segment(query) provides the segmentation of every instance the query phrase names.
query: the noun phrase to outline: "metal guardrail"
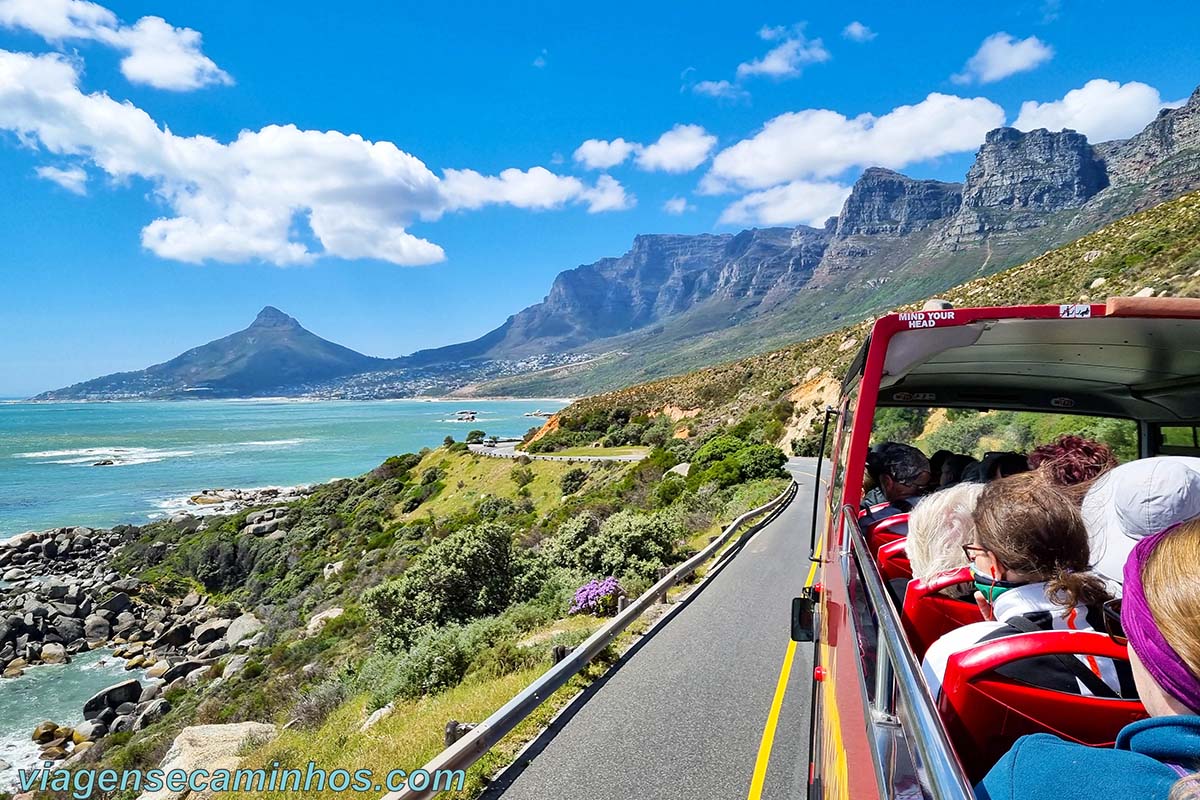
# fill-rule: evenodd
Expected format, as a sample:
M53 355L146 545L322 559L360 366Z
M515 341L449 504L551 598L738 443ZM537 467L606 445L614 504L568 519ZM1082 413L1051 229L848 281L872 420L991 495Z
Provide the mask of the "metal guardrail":
M464 770L470 767L539 706L605 649L609 643L678 582L689 576L733 538L749 520L787 505L797 492L798 485L793 481L784 492L767 503L740 516L728 525L720 536L699 552L675 568L599 629L569 654L453 745L444 750L422 768L432 775L438 770ZM429 788L418 790L406 787L383 796L383 800L414 800L431 797L438 793ZM762 520L755 528L765 525L769 520Z
M918 768L932 797L942 800L974 800L975 794L955 756L955 752L923 678L920 665L907 641L899 614L889 595L872 557L865 537L857 521L857 510L850 506L842 508L843 529L849 536L843 539L843 558L852 550L859 564L866 566L859 570L870 603L876 615L878 631L877 656L872 721L876 725L896 725L898 705L904 713L903 735L913 746L920 762Z

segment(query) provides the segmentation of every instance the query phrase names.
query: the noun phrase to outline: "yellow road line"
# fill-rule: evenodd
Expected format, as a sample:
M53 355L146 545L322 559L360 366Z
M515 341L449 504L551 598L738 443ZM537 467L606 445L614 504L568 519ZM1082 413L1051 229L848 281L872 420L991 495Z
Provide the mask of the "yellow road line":
M760 800L762 793L779 716L788 682L796 648L796 642L790 641L787 648L773 700L760 744L748 797L748 800Z

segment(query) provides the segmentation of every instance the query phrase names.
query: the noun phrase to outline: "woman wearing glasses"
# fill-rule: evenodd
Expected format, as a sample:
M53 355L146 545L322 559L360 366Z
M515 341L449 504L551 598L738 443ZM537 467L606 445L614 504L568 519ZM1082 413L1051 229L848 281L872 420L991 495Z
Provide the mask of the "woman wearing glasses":
M1131 670L1140 697L1151 718L1132 723L1120 732L1113 749L1088 748L1045 734L1023 737L995 766L976 789L978 800L1063 800L1102 797L1106 800L1162 800L1197 797L1195 773L1200 766L1200 583L1195 567L1200 561L1200 520L1140 540L1124 567L1123 598L1105 605L1110 636L1127 638Z
M923 671L933 693L939 693L949 657L956 653L995 638L1040 630L1104 630L1102 604L1109 599L1103 580L1088 571L1090 559L1087 534L1077 507L1041 473L1034 471L997 480L984 486L974 510L975 541L962 547L975 579L975 597L985 620L956 629L938 639L924 656ZM1062 692L1117 696L1122 687L1119 672L1111 660L1081 657L1077 663L1051 656L1022 660L998 669L1002 676Z

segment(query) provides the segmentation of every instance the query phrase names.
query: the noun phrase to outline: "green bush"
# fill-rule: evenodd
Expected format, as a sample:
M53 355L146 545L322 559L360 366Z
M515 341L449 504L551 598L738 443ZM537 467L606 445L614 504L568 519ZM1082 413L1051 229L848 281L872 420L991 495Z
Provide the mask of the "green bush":
M738 437L728 434L719 434L708 441L698 449L692 461L692 469L703 468L720 461L732 455L746 446L746 442Z
M545 547L546 557L554 564L572 569L587 576L607 576L644 578L657 576L657 569L674 561L677 542L684 537L685 531L677 515L664 511L647 514L622 510L601 523L591 514L586 512L565 523L554 538Z
M581 489L588 477L588 473L583 468L574 468L565 473L560 480L560 484L561 490L564 495L570 495L574 494Z
M733 457L739 468L742 480L748 481L774 477L780 477L785 474L783 467L787 461L786 455L778 448L771 445L753 445L736 453Z
M489 522L462 529L431 546L398 578L388 581L365 592L362 601L371 622L376 625L385 647L399 648L407 644L415 630L423 625L442 625L500 612L509 605L514 590L513 530L505 524Z
M533 482L535 478L533 471L529 467L523 466L517 466L512 469L510 473L510 477L515 484L520 488L522 488Z

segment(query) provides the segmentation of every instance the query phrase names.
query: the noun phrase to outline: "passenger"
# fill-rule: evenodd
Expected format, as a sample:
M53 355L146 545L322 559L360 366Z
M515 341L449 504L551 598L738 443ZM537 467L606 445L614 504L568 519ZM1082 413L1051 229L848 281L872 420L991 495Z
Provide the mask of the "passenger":
M940 478L946 459L955 454L951 451L942 449L937 451L932 455L928 459L934 486L940 486Z
M971 466L980 463L970 455L960 454L952 454L944 460L939 476L939 486L943 488L958 484L963 478L964 471Z
M1053 443L1037 447L1028 456L1028 466L1033 469L1042 469L1058 486L1073 486L1092 481L1119 464L1108 445L1075 435L1062 435Z
M1200 517L1200 458L1169 456L1138 460L1119 466L1099 478L1087 492L1082 502L1082 514L1089 536L1094 567L1097 572L1114 581L1120 582L1124 563L1140 539L1176 524Z
M1200 521L1193 521L1173 530L1140 539L1124 568L1124 596L1119 605L1120 625L1128 639L1130 664L1138 691L1150 718L1132 723L1121 730L1112 749L1093 748L1067 742L1048 734L1021 737L975 789L978 800L1143 800L1195 797L1195 783L1190 777L1200 763L1200 630L1200 581L1196 580L1195 565L1200 559Z
M924 499L910 515L906 551L915 578L925 582L942 573L957 571L963 567L964 546L975 542L975 525L972 515L984 486L976 483L962 483L939 490ZM945 592L953 596L970 597L974 587L953 587Z
M967 625L944 635L930 646L923 663L924 674L935 697L940 690L949 657L980 642L1033 630L1103 630L1103 603L1109 598L1101 578L1089 572L1088 538L1077 507L1040 473L1034 472L998 480L984 486L974 511L975 541L963 547L975 578L977 599L985 621ZM1079 659L1088 675L1067 667L1066 661L1049 657L1022 660L998 669L1001 675L1030 684L1063 692L1095 694L1102 690L1115 693L1121 682L1111 662ZM1098 686L1092 675L1101 678L1111 690Z
M879 502L887 502L888 506L863 516L860 523L866 527L889 517L910 511L930 485L931 477L928 459L917 448L901 443L886 442L875 446L868 452L866 468L869 476L874 480L879 490ZM864 498L864 508L873 505L868 498Z
M1029 471L1029 465L1025 455L1014 452L988 452L982 461L967 468L962 475L962 480L980 483L986 483L999 478L1007 477Z

